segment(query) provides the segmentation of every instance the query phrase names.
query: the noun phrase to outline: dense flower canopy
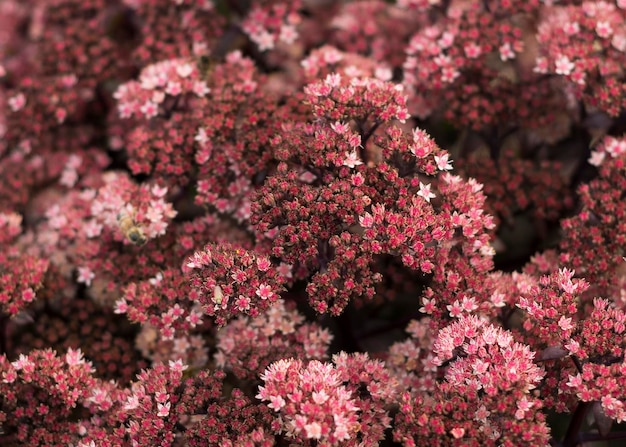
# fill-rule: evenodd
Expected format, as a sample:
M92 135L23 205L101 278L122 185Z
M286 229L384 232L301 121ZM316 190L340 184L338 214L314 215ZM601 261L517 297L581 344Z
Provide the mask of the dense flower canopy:
M188 447L548 446L570 447L610 439L622 440L626 411L626 1L378 0L331 2L320 0L0 0L0 445L38 447Z

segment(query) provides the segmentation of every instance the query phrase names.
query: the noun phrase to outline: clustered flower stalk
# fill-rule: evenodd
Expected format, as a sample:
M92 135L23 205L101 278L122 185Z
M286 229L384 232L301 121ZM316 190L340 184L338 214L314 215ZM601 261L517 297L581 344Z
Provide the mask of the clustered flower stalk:
M588 442L626 439L626 272L626 1L382 0L336 2L269 0L255 2L195 0L1 0L0 13L0 445L38 447L169 447L580 446Z

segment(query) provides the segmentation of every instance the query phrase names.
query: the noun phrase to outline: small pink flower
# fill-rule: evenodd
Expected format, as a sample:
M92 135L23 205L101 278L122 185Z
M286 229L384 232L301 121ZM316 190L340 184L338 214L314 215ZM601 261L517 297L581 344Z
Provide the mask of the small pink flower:
M470 59L475 59L479 57L482 52L482 50L480 46L475 43L470 43L464 47L464 51L466 56Z
M67 110L64 108L57 108L55 111L55 117L57 121L57 123L62 124L64 123L67 116Z
M450 434L456 439L459 439L463 437L465 433L465 429L460 427L456 427L450 430Z
M577 355L580 350L580 345L577 341L573 340L571 340L565 344L563 348L567 349L570 355Z
M331 129L339 135L343 135L344 134L350 130L350 128L348 124L340 122L341 121L337 121L335 122L330 124Z
M265 30L261 30L261 31L255 34L250 36L252 40L256 43L259 48L261 52L274 49L275 44L275 40L273 35Z
M95 277L95 275L91 270L89 267L79 267L78 270L78 275L77 282L79 283L83 283L88 287L91 285L92 281Z
M515 53L513 49L509 43L505 43L499 48L500 58L503 62L504 61L510 60L515 58Z
M178 360L174 361L170 360L169 362L169 366L171 370L176 372L181 373L185 370L188 369L188 365L183 364L182 360Z
M193 65L186 63L184 64L180 64L176 66L176 73L182 78L187 78L193 71Z
M26 102L26 98L24 94L20 93L10 98L9 97L8 104L10 108L13 112L16 112L20 110L25 106Z
M17 374L15 370L14 369L10 369L8 370L3 372L2 377L3 384L4 383L13 383L17 378Z
M569 331L575 327L572 323L572 318L568 317L568 318L561 316L558 322L559 327L564 331Z
M305 428L306 436L309 439L321 439L322 435L322 428L320 424L316 422L312 422L314 423L307 424L304 428Z
M441 171L447 171L452 169L452 165L450 160L449 159L449 154L445 153L443 155L439 156L435 155L435 157L434 158L438 168Z
M347 141L349 146L355 148L359 147L361 144L361 135L357 133L353 133L348 136L348 140Z
M374 222L373 216L368 212L366 212L363 216L359 216L359 224L364 228L369 228L373 226Z
M429 203L431 198L435 198L436 196L435 194L431 192L431 185L420 182L419 190L416 194L421 197Z
M36 297L35 293L32 288L28 287L29 288L24 289L22 293L22 298L24 302L32 302L35 298Z
M195 136L194 139L197 142L201 145L204 146L209 140L208 136L204 127L199 127Z
M286 404L285 400L280 396L272 396L270 399L270 404L269 402L268 407L272 409L277 411L284 407Z
M75 350L69 347L65 357L66 361L69 366L74 366L79 365L85 363L85 361L83 357L83 354L80 349Z
M571 73L575 66L573 62L571 62L567 56L561 55L555 61L555 73L561 75L567 76Z
M441 81L445 83L451 83L455 80L460 76L460 72L454 67L448 66L450 67L443 67L441 71L442 73L441 77Z
M237 309L242 312L250 309L251 299L242 295L239 295L234 304Z
M458 300L457 300L451 305L447 305L446 307L449 312L450 317L454 318L458 318L463 313L463 309L460 304Z
M566 385L572 388L577 388L582 386L583 382L582 383L582 378L580 374L578 374L575 376L570 375L569 378L568 382L566 382Z
M344 160L343 165L348 167L350 168L354 168L358 165L362 165L363 163L359 158L357 153L355 149L351 152L345 152L345 156L346 158Z
M600 38L606 38L610 37L613 33L613 29L608 21L598 21L596 25L595 30L597 34Z
M171 404L170 402L166 402L165 404L158 403L157 406L158 411L157 414L158 417L166 417L169 415Z
M435 299L432 299L422 298L422 302L423 306L419 308L420 312L428 314L432 314L432 313L436 308L437 303Z
M298 36L298 34L294 26L288 25L283 25L280 30L279 39L280 41L290 45L290 44L294 43Z
M140 108L141 113L143 113L146 117L147 118L152 118L157 116L158 114L158 107L154 102L150 101L146 101Z
M263 272L267 271L271 266L271 263L269 259L265 257L258 257L256 261L258 269Z
M261 284L256 291L256 295L260 297L260 298L264 300L269 299L273 296L273 293L270 286L265 284Z
M365 182L365 180L362 174L361 173L357 173L353 175L352 174L351 181L352 185L356 187L358 187L364 184Z

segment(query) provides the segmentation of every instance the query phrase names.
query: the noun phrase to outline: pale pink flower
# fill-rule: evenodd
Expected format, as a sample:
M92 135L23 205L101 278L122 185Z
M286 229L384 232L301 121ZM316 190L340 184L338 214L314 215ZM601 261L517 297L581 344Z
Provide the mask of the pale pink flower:
M606 38L610 37L613 33L613 29L610 23L606 21L598 21L596 25L595 30L597 34L600 38Z
M187 78L193 71L193 65L188 63L183 63L185 64L180 64L176 65L176 73L182 78Z
M452 169L452 164L450 159L449 161L449 154L444 152L441 156L435 155L434 158L438 168L441 171L447 171Z
M428 202L430 202L430 199L434 198L437 196L435 194L431 192L431 184L425 184L421 182L420 181L419 190L416 194L421 197Z
M152 118L157 116L158 114L158 108L157 104L152 101L146 101L140 108L140 112L144 114L147 118Z
M373 216L368 212L364 212L366 213L362 216L359 216L359 224L364 228L369 228L373 226L374 222Z
M474 59L478 57L479 57L482 52L482 50L480 46L475 43L471 43L467 44L464 48L465 55L470 59Z
M463 437L465 433L465 429L460 427L456 427L450 430L450 434L456 439L459 439Z
M569 375L569 378L567 383L566 381L566 385L572 388L577 388L581 386L582 386L582 377L579 373L575 376Z
M510 60L515 58L515 53L513 49L509 43L506 43L499 47L500 58L503 62L504 61Z
M261 284L255 292L257 296L264 300L267 299L271 299L274 295L272 291L270 286L266 284Z
M559 327L564 331L570 331L575 327L572 323L572 318L563 316L561 316L558 322Z
M199 127L194 139L197 142L201 145L204 146L209 140L208 136L205 129L203 127Z
M269 32L263 29L256 33L250 36L252 40L256 43L258 47L260 52L271 50L275 47L275 40L273 35Z
M14 112L16 112L20 110L25 106L26 102L26 98L24 94L20 93L10 98L9 97L8 104L10 109Z
M359 158L357 153L355 149L351 152L345 152L345 157L346 157L343 163L344 166L348 166L350 168L354 168L358 165L364 164L363 163Z
M167 402L163 404L161 403L157 403L157 410L158 408L157 416L162 417L166 417L169 415L171 404L170 402Z
M298 34L294 26L288 25L283 24L280 29L279 38L280 41L289 45L293 44L296 40L298 38Z
M79 365L85 363L85 361L83 357L83 354L80 349L73 350L75 349L69 348L68 348L68 350L65 356L66 363L70 366L74 366Z
M564 75L566 76L570 74L574 68L575 64L569 60L568 56L560 55L555 61L555 73L560 75Z
M92 281L95 277L95 273L88 267L79 267L78 269L78 273L77 282L79 283L83 283L88 287L91 285Z
M123 314L127 312L129 307L128 304L124 298L120 299L115 302L114 313L119 314Z

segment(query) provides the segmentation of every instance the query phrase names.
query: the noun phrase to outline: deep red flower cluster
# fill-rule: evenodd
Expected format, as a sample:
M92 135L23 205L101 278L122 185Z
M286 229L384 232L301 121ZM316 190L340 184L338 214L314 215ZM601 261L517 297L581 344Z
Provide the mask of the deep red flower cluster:
M541 49L541 55L537 59L536 72L543 74L551 73L561 76L569 82L574 94L591 107L598 108L614 116L618 115L626 104L625 74L623 68L626 58L626 6L623 1L612 2L604 1L596 2L586 1L579 5L568 5L551 8L542 18L538 26L537 39Z
M543 220L556 220L562 215L563 211L572 207L573 201L568 188L563 178L559 175L554 175L561 170L560 163L547 160L543 160L539 163L517 157L511 148L507 148L500 153L496 161L487 156L476 153L469 157L465 174L476 179L484 185L484 192L488 199L486 205L487 211L505 223L511 223L515 215L527 211L532 211L534 219ZM463 164L457 166L463 171Z
M599 292L620 295L625 280L622 266L626 243L626 207L623 201L623 192L626 187L626 140L607 137L592 155L591 161L599 167L598 177L587 184L580 185L579 196L583 207L580 213L569 219L564 220L562 224L565 234L561 244L560 261L582 274L600 288ZM592 250L594 254L593 258L587 256L585 250ZM620 307L624 305L624 301L620 299Z
M240 317L232 321L218 332L217 336L215 360L218 367L231 371L240 379L252 380L261 373L269 364L282 358L290 357L311 360L325 360L328 356L328 347L333 338L329 331L314 323L307 323L304 317L294 309L293 303L286 304L280 300L265 313L255 318Z
M217 245L209 244L201 251L196 252L187 262L184 267L190 274L191 287L197 294L191 298L196 302L201 305L205 314L214 317L217 326L223 326L231 319L240 314L245 314L256 318L262 312L267 310L278 301L283 287L284 279L273 265L268 257L240 247L226 244Z
M541 412L541 401L530 392L542 380L543 372L533 361L534 354L528 346L515 342L512 334L475 317L463 317L441 331L433 344L434 363L440 365L445 361L452 359L443 379L430 394L414 397L406 392L403 397L393 438L407 446L430 445L466 445L470 446L491 445L546 445L549 437L549 429Z

